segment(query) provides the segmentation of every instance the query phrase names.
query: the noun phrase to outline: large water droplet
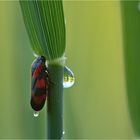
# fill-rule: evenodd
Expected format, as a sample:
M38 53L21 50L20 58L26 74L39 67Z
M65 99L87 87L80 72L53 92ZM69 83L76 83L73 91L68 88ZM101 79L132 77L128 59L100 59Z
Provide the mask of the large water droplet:
M34 117L38 117L39 115L39 111L35 111L34 113Z
M64 88L68 88L72 86L73 86L73 85L75 81L74 75L72 71L67 67L65 65L64 69L64 73L63 86Z

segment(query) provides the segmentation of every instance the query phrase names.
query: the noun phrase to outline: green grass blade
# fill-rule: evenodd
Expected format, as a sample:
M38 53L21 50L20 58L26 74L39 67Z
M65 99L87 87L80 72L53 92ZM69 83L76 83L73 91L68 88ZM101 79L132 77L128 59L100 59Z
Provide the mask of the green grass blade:
M23 17L28 34L32 45L31 45L34 52L35 53L38 55L42 55L46 57L48 61L49 60L53 60L61 57L64 55L65 47L65 25L64 18L62 1L20 1Z
M124 46L125 64L126 74L127 90L128 102L130 114L134 130L134 131L136 134L136 135L140 136L140 2L138 1L121 1L122 17L123 28L124 42Z

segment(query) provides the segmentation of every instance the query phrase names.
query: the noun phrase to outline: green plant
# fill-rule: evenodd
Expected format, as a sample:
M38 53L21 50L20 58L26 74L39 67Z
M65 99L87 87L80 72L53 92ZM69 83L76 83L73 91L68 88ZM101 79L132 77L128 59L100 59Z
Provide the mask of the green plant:
M131 119L135 134L139 137L140 135L140 106L139 108L140 104L140 85L139 87L140 79L140 75L139 77L140 69L139 61L140 59L140 38L139 40L140 32L140 24L139 26L140 20L140 2L138 1L121 1L122 18L123 28L123 33L124 51L125 67L126 75L127 93L129 110Z
M20 1L20 5L22 10L23 17L28 34L31 42L31 46L35 54L45 56L47 60L48 64L49 78L50 82L49 87L49 91L47 105L48 106L47 111L47 119L48 139L61 139L63 136L63 82L63 76L65 61L64 53L65 51L65 28L64 17L62 1L31 1L27 0L29 1Z

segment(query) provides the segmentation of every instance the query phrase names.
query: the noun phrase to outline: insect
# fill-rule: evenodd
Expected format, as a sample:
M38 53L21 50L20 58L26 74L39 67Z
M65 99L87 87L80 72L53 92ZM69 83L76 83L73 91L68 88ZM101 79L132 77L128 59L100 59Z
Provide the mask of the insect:
M49 86L48 73L47 68L45 64L46 60L44 56L38 56L40 57L36 58L32 64L31 69L32 76L31 79L31 98L30 102L32 109L35 109L33 110L38 111L42 109L45 103L48 92L48 84Z

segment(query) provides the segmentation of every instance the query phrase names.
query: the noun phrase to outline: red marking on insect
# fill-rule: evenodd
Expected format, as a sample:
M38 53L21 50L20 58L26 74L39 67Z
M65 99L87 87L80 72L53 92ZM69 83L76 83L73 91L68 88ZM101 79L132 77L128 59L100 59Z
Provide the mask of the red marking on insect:
M41 72L42 68L43 69L41 64L37 66L32 76L34 77L32 78L37 78Z
M37 88L46 88L46 83L44 82L46 82L43 78L39 80L37 80L36 85Z
M49 85L48 78L48 74L47 69L45 63L45 57L41 56L42 57L38 57L32 64L32 69L31 67L32 73L32 84L31 82L32 90L30 103L32 108L36 111L38 111L42 109L45 103L48 92L48 83Z

